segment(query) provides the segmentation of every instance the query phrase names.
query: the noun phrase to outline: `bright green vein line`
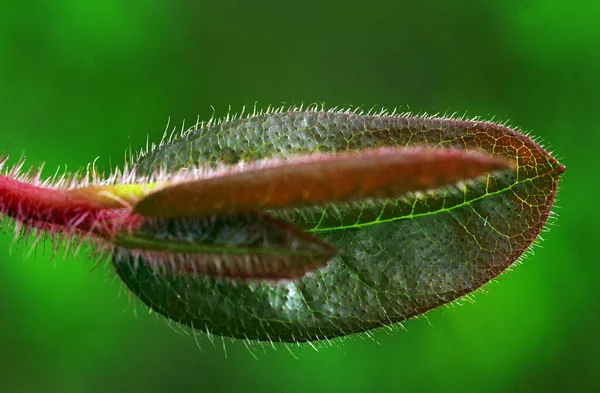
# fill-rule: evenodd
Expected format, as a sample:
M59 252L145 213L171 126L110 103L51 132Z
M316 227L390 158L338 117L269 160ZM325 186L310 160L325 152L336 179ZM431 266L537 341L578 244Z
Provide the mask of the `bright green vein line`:
M335 227L327 228L319 228L319 224L323 221L322 220L314 227L307 231L313 233L320 232L325 232L341 230L358 229L373 225L397 221L404 219L413 219L424 216L428 216L433 214L437 214L456 209L465 206L467 206L475 202L484 198L502 193L511 189L517 185L532 181L534 180L550 174L555 171L550 171L545 173L522 181L518 181L505 188L496 191L491 193L486 193L480 196L448 208L442 208L442 209L430 212L404 215L383 220L377 219L371 222L360 223L356 224Z

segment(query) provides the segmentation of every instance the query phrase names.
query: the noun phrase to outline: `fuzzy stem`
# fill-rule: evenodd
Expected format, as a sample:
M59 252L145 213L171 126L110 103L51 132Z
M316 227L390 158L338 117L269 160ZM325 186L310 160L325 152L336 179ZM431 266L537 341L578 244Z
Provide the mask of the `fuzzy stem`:
M131 215L131 206L127 206L141 191L141 187L133 185L114 187L92 187L69 190L64 190L38 186L6 176L0 174L0 212L25 224L44 229L54 226L62 227L71 230L85 231L103 238L112 238L115 234L126 228L132 228L137 225L142 218L137 215Z

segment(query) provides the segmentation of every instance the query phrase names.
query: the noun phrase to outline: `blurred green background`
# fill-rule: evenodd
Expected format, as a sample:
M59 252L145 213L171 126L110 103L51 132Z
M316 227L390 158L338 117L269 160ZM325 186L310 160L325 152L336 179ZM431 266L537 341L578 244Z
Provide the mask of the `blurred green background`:
M331 105L399 107L416 111L464 113L508 121L538 135L568 168L559 195L556 226L542 235L546 240L512 272L491 285L471 303L435 312L407 323L395 333L375 332L373 341L360 336L344 340L339 346L296 349L293 357L287 350L259 349L251 352L240 342L212 343L200 338L201 351L192 337L177 333L131 298L111 276L108 265L91 272L93 261L50 261L50 251L24 259L22 248L9 253L12 233L0 236L0 392L182 392L199 391L316 392L407 391L440 392L487 391L600 392L600 318L597 299L600 280L595 202L599 194L597 157L600 138L597 115L600 102L600 4L592 2L534 0L494 1L298 1L71 0L26 2L3 1L0 13L0 140L14 159L25 151L28 165L45 161L48 176L61 164L75 170L97 157L102 168L122 163L125 148L160 140L169 117L173 126L210 118L213 104L217 117L245 106L321 102Z

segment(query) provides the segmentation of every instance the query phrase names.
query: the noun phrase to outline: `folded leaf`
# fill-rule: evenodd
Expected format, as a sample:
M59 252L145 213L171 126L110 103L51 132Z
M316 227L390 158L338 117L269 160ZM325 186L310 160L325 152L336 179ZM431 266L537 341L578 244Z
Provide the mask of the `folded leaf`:
M397 148L384 147L354 152L305 155L286 160L259 161L237 170L223 171L214 176L181 183L164 188L141 199L133 211L145 216L158 217L202 217L224 213L314 206L364 200L372 198L382 198L399 197L409 191L422 191L455 183L497 170L512 168L512 163L503 159L456 149L416 148Z
M128 287L153 309L176 321L202 331L242 338L279 341L308 341L341 336L399 322L450 302L471 292L495 277L516 261L533 242L544 226L554 200L558 179L565 168L529 138L507 127L489 122L398 116L366 116L343 112L293 111L264 114L198 127L146 154L136 165L136 173L149 176L158 171L175 172L194 165L217 168L223 165L262 160L290 160L302 155L309 163L311 155L332 152L344 158L346 152L356 152L359 161L363 151L385 147L394 149L416 147L430 151L449 148L466 152L476 151L515 163L516 169L493 172L481 177L432 190L415 189L396 198L389 191L382 195L363 194L359 190L379 189L364 184L374 179L365 172L355 176L362 167L341 166L342 175L324 186L336 173L320 167L304 172L282 164L288 176L300 173L325 174L314 183L307 177L288 181L276 169L268 173L257 168L251 179L223 177L211 184L219 201L203 196L198 203L211 205L195 207L192 194L199 191L204 181L149 198L155 205L139 204L139 210L151 215L183 215L192 208L199 216L238 209L261 208L279 220L313 235L341 251L326 265L310 274L289 280L231 280L213 273L187 274L177 267L157 270L154 256L133 258L129 253L114 253L113 262L116 270ZM164 234L180 240L194 232L184 228L179 233L167 229ZM274 202L264 202L271 187L275 187ZM431 175L434 179L442 169L434 164ZM316 205L313 192L325 190ZM237 186L244 195L230 195ZM394 182L385 180L383 190ZM309 188L308 198L301 190ZM375 196L362 200L365 195Z
M339 252L336 248L311 235L291 226L273 219L264 214L233 214L196 219L147 219L133 231L124 231L117 234L114 240L119 258L129 258L136 262L152 267L159 274L164 273L195 276L199 274L207 274L215 277L279 279L301 277L306 273L324 265Z

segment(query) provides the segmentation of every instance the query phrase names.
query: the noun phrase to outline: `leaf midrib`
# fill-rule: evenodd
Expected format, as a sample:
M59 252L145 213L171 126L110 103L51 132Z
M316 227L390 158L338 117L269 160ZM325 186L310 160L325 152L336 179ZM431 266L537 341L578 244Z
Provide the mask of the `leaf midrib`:
M428 216L454 210L466 206L468 206L477 201L495 195L497 195L510 190L516 186L527 182L531 182L535 180L557 172L557 169L554 168L544 173L524 180L514 182L509 186L493 192L487 192L480 196L447 208L443 208L438 210L421 213L412 213L386 219L378 219L370 222L351 224L353 225L344 225L336 227L324 228L319 228L319 225L318 225L306 231L312 233L327 232L355 229L360 229L374 225L397 221L405 219L414 219L419 217Z

